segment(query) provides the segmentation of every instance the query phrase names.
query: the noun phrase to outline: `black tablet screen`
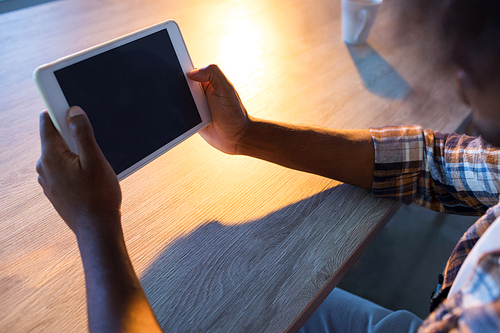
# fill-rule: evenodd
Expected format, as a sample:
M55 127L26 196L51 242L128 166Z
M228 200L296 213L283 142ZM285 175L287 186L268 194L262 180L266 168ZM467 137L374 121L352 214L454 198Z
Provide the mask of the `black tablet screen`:
M174 50L167 31L162 30L150 35L56 71L55 75L70 106L79 105L87 114L92 124L97 142L117 175L160 148L188 130L202 122Z

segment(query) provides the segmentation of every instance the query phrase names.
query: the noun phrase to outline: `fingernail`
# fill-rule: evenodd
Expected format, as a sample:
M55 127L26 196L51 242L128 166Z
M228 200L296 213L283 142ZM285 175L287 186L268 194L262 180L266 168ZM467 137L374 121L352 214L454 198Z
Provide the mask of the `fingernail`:
M69 116L72 117L84 114L84 112L80 107L76 106L72 106L69 110Z
M200 69L194 69L190 71L186 74L190 75L194 75L198 74L199 70Z

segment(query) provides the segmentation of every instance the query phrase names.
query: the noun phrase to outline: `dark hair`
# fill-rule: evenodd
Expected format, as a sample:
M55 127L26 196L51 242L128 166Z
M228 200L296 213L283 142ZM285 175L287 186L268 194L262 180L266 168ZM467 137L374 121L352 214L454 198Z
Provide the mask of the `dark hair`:
M449 0L444 2L442 12L442 32L443 38L449 41L449 56L456 64L464 69L472 78L477 84L490 83L500 84L500 2L497 0Z
M500 0L396 0L398 4L400 20L399 24L402 29L401 36L408 34L410 30L423 26L430 27L430 32L433 36L429 35L429 39L436 37L439 47L440 64L452 65L463 68L477 84L493 83L500 86Z

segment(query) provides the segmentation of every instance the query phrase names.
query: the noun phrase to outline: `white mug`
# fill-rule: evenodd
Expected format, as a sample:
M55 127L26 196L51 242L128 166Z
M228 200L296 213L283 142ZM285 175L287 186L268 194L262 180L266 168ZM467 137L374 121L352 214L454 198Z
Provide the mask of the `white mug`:
M371 28L376 18L379 7L383 0L342 0L342 36L344 41L349 44L356 44L365 43Z

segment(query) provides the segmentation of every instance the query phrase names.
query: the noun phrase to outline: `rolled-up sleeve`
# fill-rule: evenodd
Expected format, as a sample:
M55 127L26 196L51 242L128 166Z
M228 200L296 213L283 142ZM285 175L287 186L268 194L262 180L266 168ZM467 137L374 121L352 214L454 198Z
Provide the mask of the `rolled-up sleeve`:
M480 138L471 137L466 135L446 134L423 129L419 126L397 126L397 127L370 128L375 150L374 180L372 186L372 194L378 197L390 198L409 204L413 202L421 206L440 212L468 215L483 215L487 209L497 203L500 190L500 176L499 157L500 151Z

